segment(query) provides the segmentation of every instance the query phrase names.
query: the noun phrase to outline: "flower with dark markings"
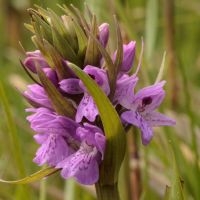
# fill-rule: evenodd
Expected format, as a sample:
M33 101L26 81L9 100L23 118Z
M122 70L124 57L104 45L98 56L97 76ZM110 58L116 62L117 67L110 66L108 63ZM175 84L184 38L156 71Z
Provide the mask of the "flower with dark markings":
M31 125L31 128L37 133L34 137L37 142L40 146L36 153L34 160L38 165L48 164L50 166L58 168L62 168L61 174L64 178L75 177L77 181L83 184L91 184L95 183L98 179L99 175L99 164L103 158L105 147L105 137L101 129L96 126L85 123L81 125L70 119L66 117L58 115L50 110L46 108L39 108L37 109L28 109L27 111L35 113L27 117L27 118Z
M161 81L161 82L155 84L151 86L146 87L138 91L131 100L130 102L123 106L129 110L122 113L121 117L124 122L137 126L141 130L142 138L142 142L145 146L149 143L153 136L153 132L152 127L157 126L170 126L175 125L175 121L164 115L160 113L155 111L160 105L161 104L163 100L165 95L165 90L164 92L163 87L165 83L165 81Z

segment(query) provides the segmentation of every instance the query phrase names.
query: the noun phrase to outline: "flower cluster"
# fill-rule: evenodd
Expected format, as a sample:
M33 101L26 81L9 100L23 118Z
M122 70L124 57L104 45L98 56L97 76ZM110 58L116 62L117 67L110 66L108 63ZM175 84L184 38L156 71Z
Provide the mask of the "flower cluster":
M106 138L104 134L102 125L97 107L92 97L80 79L72 72L68 66L69 62L73 62L73 57L68 55L64 56L60 53L55 55L56 60L52 54L53 65L49 60L46 52L42 49L26 53L26 57L22 64L33 74L39 77L41 83L35 80L35 84L29 85L23 95L33 107L26 110L32 114L26 118L30 123L31 128L37 133L33 137L40 146L36 153L34 160L38 165L48 164L50 166L61 169L61 174L64 178L75 177L77 181L83 184L92 184L97 182L99 177L99 166L104 157L104 153L106 145ZM108 97L118 113L124 126L134 125L141 130L142 143L145 145L149 143L153 136L152 126L167 126L174 125L174 121L162 114L155 111L163 101L165 94L164 88L165 80L142 89L135 93L134 89L139 79L136 74L131 74L135 54L136 42L132 40L130 43L122 45L122 58L117 71L113 82L105 64L105 59L97 48L95 61L91 61L87 49L81 54L81 58L85 57L84 62L77 62L76 64L95 81ZM96 43L105 49L109 38L109 24L103 23L98 27ZM118 50L109 56L113 64L117 61ZM74 43L74 51L80 56L80 52ZM67 105L70 109L66 109L63 105ZM87 45L91 44L89 38ZM62 66L62 71L59 67Z

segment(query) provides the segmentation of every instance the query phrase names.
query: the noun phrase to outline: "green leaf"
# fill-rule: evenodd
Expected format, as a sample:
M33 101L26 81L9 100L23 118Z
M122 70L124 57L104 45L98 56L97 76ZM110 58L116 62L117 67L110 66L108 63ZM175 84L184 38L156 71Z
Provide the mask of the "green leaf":
M74 63L78 64L80 63L79 59L72 48L70 44L65 38L60 35L58 31L53 27L52 27L53 43L54 47L58 50L63 57L64 58L69 61Z
M82 26L83 27L89 30L89 26L84 16L80 11L78 8L76 8L72 3L70 6L72 10L73 13L77 16L80 21L80 23Z
M106 64L106 68L107 68L108 75L110 86L110 88L114 87L112 86L116 79L115 74L116 73L112 73L115 71L115 65L114 65L112 60L109 54L99 41L93 34L86 30L89 35L90 36L92 37L96 45L99 49L99 50L101 53L101 54L105 60Z
M121 66L123 59L123 42L121 33L119 25L117 21L116 16L114 17L115 21L116 32L117 38L117 51L116 58L114 63L115 67L115 74L117 74L119 70L119 69Z
M57 30L62 37L65 37L67 35L67 31L61 19L55 12L50 9L47 9L49 14L48 17L49 15L51 26L52 26Z
M51 61L50 63L52 63L51 67L57 72L59 80L64 79L67 77L68 77L68 72L67 74L66 66L64 66L63 61L63 59L59 53L48 41L44 40L43 41L43 46L48 55L48 59L49 57Z
M84 66L88 65L99 66L100 57L100 55L101 57L100 52L93 38L93 36L92 38L90 34L88 42L87 47L84 63ZM97 17L93 16L92 25L91 30L90 30L92 35L97 38L98 33L98 29L97 25L96 18Z
M35 34L35 32L33 26L30 24L24 23L24 25L26 28L26 29Z
M75 115L75 109L70 101L61 94L54 85L46 76L44 72L38 66L37 68L37 72L40 80L48 96L51 101L52 105L58 114L63 115L69 117L73 119Z
M60 170L55 168L50 167L48 168L46 168L39 171L26 177L22 179L12 181L8 181L6 180L0 179L0 182L4 183L13 184L26 184L34 182L39 180L56 172Z
M51 25L60 35L62 37L66 40L70 47L71 48L72 48L75 53L75 50L77 50L77 44L75 40L75 32L73 31L73 27L71 23L68 23L68 28L67 30L66 26L63 21L55 12L50 9L48 9L48 14L50 15L48 15L51 20Z
M116 58L114 64L114 69L112 69L110 73L114 74L112 76L113 78L111 79L110 86L111 91L110 94L110 99L112 99L114 95L115 92L116 82L117 75L120 69L123 59L123 44L122 37L119 25L117 21L116 16L113 18L115 19L115 23L117 39L117 49Z
M6 95L5 90L2 83L0 81L0 101L4 110L8 129L8 133L7 134L10 139L12 150L12 155L15 160L16 168L16 172L18 171L21 176L25 176L25 166L24 166L21 146L18 136L17 127L16 128L16 123L12 115L11 106L10 106Z
M164 73L165 66L165 62L166 52L164 52L163 57L159 71L159 72L156 78L155 84L161 81Z
M35 14L36 13L32 14L32 20L35 22L31 22L36 26L36 24L38 28L36 29L35 27L35 33L37 36L37 34L42 36L42 38L44 38L51 43L52 43L52 37L51 28L48 22L44 20L40 14L39 13ZM36 33L36 31L37 31L39 32Z
M158 0L149 0L148 2L147 0L146 17L146 33L145 37L146 49L146 57L148 61L150 60L154 51L155 44L157 35L158 25L158 8L159 8L158 4Z
M62 5L57 5L68 15L66 16L70 16L73 20L77 21L77 23L81 25L81 21L80 21L78 16L75 14L77 13L75 13L69 9L66 5L60 6Z
M65 27L67 31L66 39L71 45L75 52L76 53L77 53L79 49L77 35L74 27L74 23L75 23L73 19L70 16L62 15L62 20Z
M90 21L91 23L92 21L93 15L87 4L88 3L84 3L84 5L85 11Z
M102 185L113 184L117 182L119 173L119 170L125 154L125 148L126 142L124 129L118 114L106 95L93 79L91 78L75 65L69 62L69 66L73 71L82 81L90 94L93 98L97 106L101 119L104 128L104 132L106 137L106 149L103 162L101 166L100 173L100 181Z
M51 56L49 53L49 52L44 45L44 42L42 41L45 41L40 39L42 38L39 38L35 35L31 37L32 40L35 46L40 50L42 54L45 58L47 62L50 67L54 68L54 66L55 66Z
M81 56L83 56L85 53L88 40L86 35L84 31L81 26L80 26L76 20L75 19L73 25L77 36L79 49L78 51L78 55Z
M75 12L74 8L70 7L73 10L71 10L65 5L64 4L62 8L62 6L58 6L67 14L67 17L71 19L73 27L76 33L76 37L78 41L78 53L79 57L83 58L84 60L84 56L88 40L85 32L84 28L87 28L88 30L88 26L86 22L85 26L82 22L82 18L84 18L84 16L80 17L80 13Z
M184 200L183 188L183 184L180 178L180 176L176 161L175 156L172 150L172 156L173 168L173 172L171 187L167 187L166 190L165 196L165 200Z

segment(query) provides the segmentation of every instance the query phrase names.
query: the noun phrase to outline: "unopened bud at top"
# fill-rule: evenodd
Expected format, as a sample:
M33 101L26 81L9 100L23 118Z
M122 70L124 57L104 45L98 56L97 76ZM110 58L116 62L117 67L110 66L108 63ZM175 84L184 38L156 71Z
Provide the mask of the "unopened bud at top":
M106 47L109 37L109 24L105 23L104 23L100 25L99 28L99 39L101 43L104 47Z

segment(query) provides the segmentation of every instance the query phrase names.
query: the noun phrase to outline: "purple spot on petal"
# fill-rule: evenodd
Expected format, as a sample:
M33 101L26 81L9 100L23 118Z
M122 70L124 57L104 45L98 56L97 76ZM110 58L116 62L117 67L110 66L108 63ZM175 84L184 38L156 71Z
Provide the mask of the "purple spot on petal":
M94 81L95 79L95 75L89 74L88 74Z
M150 97L146 97L142 99L142 105L144 106L148 105L152 103L152 98Z

